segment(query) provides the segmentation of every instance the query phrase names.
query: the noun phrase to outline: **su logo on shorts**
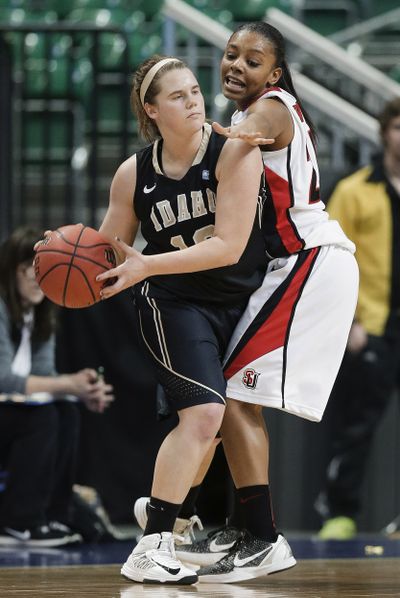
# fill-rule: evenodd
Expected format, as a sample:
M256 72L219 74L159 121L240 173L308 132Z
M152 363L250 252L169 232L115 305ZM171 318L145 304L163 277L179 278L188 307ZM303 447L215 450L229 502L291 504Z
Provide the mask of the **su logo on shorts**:
M258 378L260 374L253 369L249 368L245 370L244 371L242 379L242 382L246 387L251 389L255 389L257 384Z

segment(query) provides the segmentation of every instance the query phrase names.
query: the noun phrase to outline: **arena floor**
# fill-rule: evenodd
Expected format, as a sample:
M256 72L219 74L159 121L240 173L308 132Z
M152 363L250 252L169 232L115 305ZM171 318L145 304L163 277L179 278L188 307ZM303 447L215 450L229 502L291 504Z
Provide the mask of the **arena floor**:
M344 542L336 541L323 542L305 534L286 533L298 562L295 568L281 573L239 584L197 584L193 586L161 586L136 584L127 580L120 575L120 568L133 546L132 541L76 546L60 549L20 549L0 548L0 597L5 598L90 598L138 598L144 596L152 598L182 598L190 596L224 598L234 597L247 598L267 598L400 597L400 538L390 538L380 535L359 535L356 539Z

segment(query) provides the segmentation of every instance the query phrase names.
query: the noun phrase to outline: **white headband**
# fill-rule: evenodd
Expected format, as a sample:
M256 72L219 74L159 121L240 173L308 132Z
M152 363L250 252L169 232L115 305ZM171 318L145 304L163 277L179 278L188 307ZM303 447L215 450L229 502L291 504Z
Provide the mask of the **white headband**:
M151 67L145 76L142 82L140 89L140 100L142 105L144 106L144 99L147 91L150 85L156 74L162 67L170 62L180 62L180 60L175 58L166 58L161 60Z

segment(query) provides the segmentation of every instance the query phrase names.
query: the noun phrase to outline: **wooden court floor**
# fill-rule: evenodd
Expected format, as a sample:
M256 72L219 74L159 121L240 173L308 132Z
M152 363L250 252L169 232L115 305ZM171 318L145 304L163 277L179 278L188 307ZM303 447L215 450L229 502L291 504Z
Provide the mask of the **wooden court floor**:
M347 559L311 559L299 560L297 566L290 570L249 582L238 584L198 584L194 586L168 586L144 585L131 583L120 576L118 565L100 565L53 567L0 568L0 594L1 598L138 598L145 596L149 598L182 598L192 596L222 598L238 597L243 598L297 598L372 597L376 598L393 597L400 597L400 558L368 559Z

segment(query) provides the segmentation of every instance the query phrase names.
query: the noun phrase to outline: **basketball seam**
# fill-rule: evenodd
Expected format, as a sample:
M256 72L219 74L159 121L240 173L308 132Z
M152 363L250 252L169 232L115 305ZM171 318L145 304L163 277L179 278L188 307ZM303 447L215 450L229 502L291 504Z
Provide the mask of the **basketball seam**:
M71 245L76 247L77 243L74 244L74 243L70 241L64 236L64 232L63 232L59 229L56 230L56 231L62 239L67 245ZM106 241L103 241L103 242L90 245L80 245L80 247L85 248L89 248L101 246L103 245L107 246L111 245ZM89 227L83 225L83 227L77 241L78 243L84 230ZM101 235L98 232L99 236Z
M83 226L76 240L69 264L63 291L63 304L65 307L65 302L68 285L69 279L73 264L74 258L76 254L78 245L81 238L86 227ZM87 279L85 274L85 278L87 281L87 285L89 289L92 296L93 301L97 301L95 295ZM64 241L65 241L62 233L60 233Z
M74 257L76 257L82 260L84 260L100 267L106 271L110 269L100 262L98 262L89 257L83 256L79 254L73 254L66 252L62 250L54 249L47 249L45 250L41 250L37 253L43 254L41 253L49 253L54 254L56 253L61 255L70 256L74 255ZM88 248L85 246L79 245L80 248ZM66 263L62 265L68 265L68 262L66 262ZM111 246L108 243L107 246Z

